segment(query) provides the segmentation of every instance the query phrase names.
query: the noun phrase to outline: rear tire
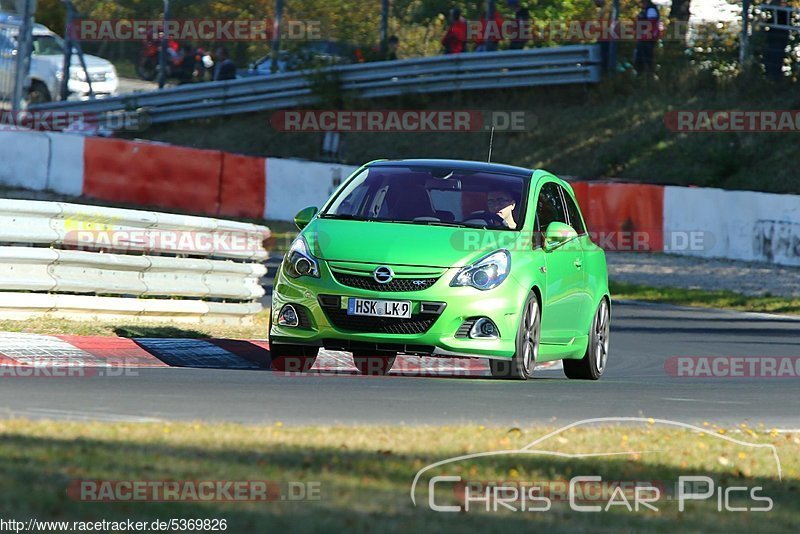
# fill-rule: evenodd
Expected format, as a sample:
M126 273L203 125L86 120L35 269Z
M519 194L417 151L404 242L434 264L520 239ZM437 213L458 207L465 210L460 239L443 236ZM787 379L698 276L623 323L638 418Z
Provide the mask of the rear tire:
M367 376L384 376L388 374L392 368L396 360L396 354L383 356L369 353L355 352L353 355L354 364L361 374Z
M577 380L599 380L605 372L609 351L610 329L610 309L607 299L602 299L592 323L587 350L583 358L579 360L573 360L567 359L563 360L564 371L567 378Z
M526 299L516 338L516 351L511 360L490 360L490 370L494 378L504 379L527 380L532 376L538 356L541 330L541 306L536 294L532 291Z
M158 74L158 66L155 62L148 58L147 58L140 61L136 68L137 74L141 79L145 81L152 82L157 78Z

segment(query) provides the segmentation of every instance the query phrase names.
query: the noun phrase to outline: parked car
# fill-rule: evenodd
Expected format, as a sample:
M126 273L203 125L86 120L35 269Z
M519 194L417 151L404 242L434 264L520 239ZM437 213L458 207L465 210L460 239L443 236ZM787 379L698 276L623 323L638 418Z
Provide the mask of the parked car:
M28 78L30 83L26 99L28 103L42 103L60 99L63 71L65 43L62 38L41 24L35 24L33 31L33 47ZM116 93L119 84L115 67L108 61L100 57L84 54L85 72L76 51L72 55L68 77L69 99L86 99L90 97L89 80L91 80L92 91L96 97L110 96ZM9 98L13 91L14 75L18 46L17 41L20 25L19 20L12 16L5 15L0 20L0 98Z
M320 348L353 352L355 365L363 374L385 374L391 369L397 354L488 359L494 377L527 380L539 362L562 360L567 378L596 380L604 374L608 359L611 309L605 253L591 241L570 184L548 173L501 165L447 160L378 161L362 167L343 183L323 207L303 209L294 220L301 231L284 260L274 287L269 335L273 369L308 371Z
M360 52L355 46L337 41L312 41L300 48L292 49L285 49L280 51L277 64L279 73L296 71L314 67L355 63L360 61L359 56ZM264 76L272 74L272 55L267 55L252 63L246 71L240 73L241 76Z

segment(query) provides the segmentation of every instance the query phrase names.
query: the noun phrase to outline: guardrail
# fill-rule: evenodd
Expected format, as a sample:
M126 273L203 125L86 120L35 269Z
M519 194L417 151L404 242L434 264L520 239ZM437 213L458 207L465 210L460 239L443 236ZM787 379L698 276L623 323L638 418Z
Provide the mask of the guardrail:
M409 93L428 93L530 86L597 83L601 76L601 55L597 45L576 45L516 51L473 53L330 67L320 72L338 78L342 90L360 98L377 98ZM302 106L316 102L308 72L293 72L227 81L188 85L164 90L82 102L63 102L40 105L31 108L42 111L60 109L97 115L100 119L107 115L146 111L149 120L158 123Z
M263 244L270 234L267 227L216 219L62 203L0 199L0 317L20 319L38 315L69 317L80 314L96 317L145 317L187 321L242 322L262 310L259 301L265 294L260 282L267 271L264 262L269 258Z

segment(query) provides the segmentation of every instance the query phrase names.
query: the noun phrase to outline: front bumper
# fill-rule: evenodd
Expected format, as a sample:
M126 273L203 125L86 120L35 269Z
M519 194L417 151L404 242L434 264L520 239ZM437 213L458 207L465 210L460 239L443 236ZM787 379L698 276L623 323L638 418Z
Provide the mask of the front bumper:
M91 88L95 97L101 98L115 95L118 89L118 78L112 78L105 81L92 82ZM68 83L68 88L70 92L69 100L87 100L90 94L89 83L77 80L70 79Z
M383 292L360 289L341 284L334 277L325 261L319 260L320 278L302 277L296 280L286 276L280 266L273 292L271 343L317 346L335 350L382 350L424 355L470 357L506 359L513 357L520 312L528 291L515 286L511 278L494 290L482 291L467 287L449 287L459 268L448 269L430 288L419 291L397 292ZM425 320L431 324L423 333L418 324L405 333L348 330L346 310L333 310L332 302L343 297L357 297L395 301L411 301L414 319ZM467 320L487 316L498 328L500 337L496 339L474 339L455 336ZM307 314L307 320L298 327L291 328L278 325L278 315L285 304L297 305ZM436 304L444 305L440 313L433 314ZM363 318L358 328L362 330L369 318ZM399 332L405 328L387 328ZM376 319L375 324L382 323Z

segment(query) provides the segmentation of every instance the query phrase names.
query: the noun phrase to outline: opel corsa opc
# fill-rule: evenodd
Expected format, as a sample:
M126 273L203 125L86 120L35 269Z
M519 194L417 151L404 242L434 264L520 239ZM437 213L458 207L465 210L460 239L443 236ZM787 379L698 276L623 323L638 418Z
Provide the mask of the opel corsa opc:
M321 209L305 208L294 220L301 231L283 260L274 285L269 337L273 369L306 371L312 367L320 348L352 352L356 366L363 374L385 374L391 369L397 354L488 359L493 377L528 380L537 364L562 359L567 378L598 380L607 368L611 309L605 252L591 241L571 185L549 173L496 164L441 160L404 160L371 162L347 179Z

